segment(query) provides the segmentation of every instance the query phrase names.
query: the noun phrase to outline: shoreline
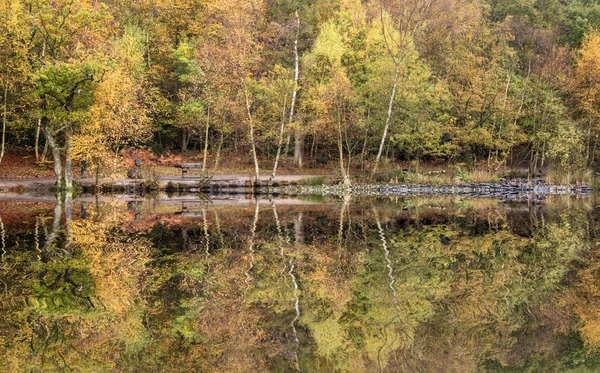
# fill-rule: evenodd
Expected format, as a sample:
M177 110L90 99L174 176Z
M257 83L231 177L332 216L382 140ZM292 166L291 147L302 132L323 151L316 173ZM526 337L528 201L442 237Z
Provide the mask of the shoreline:
M160 192L171 193L195 193L211 195L234 195L239 194L297 196L343 196L347 195L364 196L424 196L447 195L494 198L502 200L511 200L538 199L551 195L568 196L589 195L595 190L587 184L572 184L568 185L548 184L540 179L529 180L523 179L500 180L495 182L468 182L452 184L370 183L358 183L350 185L337 184L332 176L320 175L280 175L271 182L268 176L260 177L258 184L253 184L253 177L249 175L217 175L210 179L198 178L164 177L152 180L132 179L112 180L102 179L97 190L92 179L81 179L75 180L78 194L112 193L131 194L144 194ZM0 179L0 194L33 194L46 195L55 193L55 180L50 178L42 179Z

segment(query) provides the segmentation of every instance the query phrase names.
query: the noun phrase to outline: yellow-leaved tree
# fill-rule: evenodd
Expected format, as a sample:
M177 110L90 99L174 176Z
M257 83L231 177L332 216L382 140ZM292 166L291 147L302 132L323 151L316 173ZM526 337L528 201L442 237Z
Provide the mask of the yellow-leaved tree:
M594 30L590 30L584 39L579 55L576 59L573 77L573 85L574 95L578 102L578 109L580 116L580 121L586 136L586 143L585 158L588 165L592 163L594 158L593 153L594 144L600 124L600 33Z
M119 151L126 145L132 146L149 139L152 135L152 125L148 115L150 108L146 99L147 91L142 72L144 68L142 33L134 28L128 28L122 37L113 41L113 56L118 63L113 66L104 74L103 79L94 90L94 102L89 111L90 119L82 128L81 133L74 137L73 152L75 157L90 162L90 166L96 171L96 179L101 166L108 164L111 159L114 173L116 169Z

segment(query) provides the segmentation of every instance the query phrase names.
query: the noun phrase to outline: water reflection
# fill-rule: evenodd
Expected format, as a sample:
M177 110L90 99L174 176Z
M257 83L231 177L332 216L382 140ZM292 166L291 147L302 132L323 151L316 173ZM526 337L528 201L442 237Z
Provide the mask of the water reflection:
M277 199L207 200L167 203L152 201L122 202L117 199L97 203L69 199L43 202L0 203L1 284L0 363L4 371L97 371L316 372L409 372L594 371L600 368L600 301L597 214L591 199L552 199L544 203L507 204L491 200L445 198L360 200L346 197L332 200L306 201Z

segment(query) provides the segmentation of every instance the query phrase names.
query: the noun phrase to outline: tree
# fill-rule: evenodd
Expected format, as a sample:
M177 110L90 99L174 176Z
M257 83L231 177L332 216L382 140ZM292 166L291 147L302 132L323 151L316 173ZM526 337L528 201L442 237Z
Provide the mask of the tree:
M355 147L356 131L360 125L355 107L354 91L346 70L342 64L342 58L347 51L347 46L340 29L334 19L322 26L310 53L305 56L306 75L312 84L307 83L305 102L306 108L311 113L315 132L323 135L335 143L338 151L339 168L344 184L349 185L351 182L349 173L351 160L351 154Z
M73 185L72 164L72 136L86 117L92 102L93 89L102 68L101 59L102 47L106 45L106 40L102 35L107 33L109 17L106 11L106 5L87 1L72 1L48 0L36 4L30 8L34 22L32 51L35 55L36 62L34 74L35 92L42 102L42 124L46 138L53 155L57 187L61 190L71 190ZM56 135L63 134L62 148ZM64 151L65 161L63 167L60 150Z
M0 81L3 106L2 111L2 129L0 151L0 165L5 153L5 144L8 110L9 91L11 91L19 84L23 85L27 80L27 75L29 71L29 65L27 57L27 41L28 37L27 32L28 28L25 22L26 14L19 0L0 0Z
M574 95L577 100L579 116L581 123L585 133L585 160L587 165L591 165L594 161L595 154L596 138L597 134L600 129L600 32L591 29L584 38L580 52L575 61L575 66L573 74L573 79Z
M375 161L371 174L375 175L379 164L388 133L398 86L398 80L400 76L402 64L412 42L416 31L426 23L427 13L431 10L432 1L427 1L423 2L418 0L398 4L384 0L382 0L380 6L382 33L385 39L385 44L387 52L394 63L394 76L392 80L392 87L389 99L388 107L379 149Z

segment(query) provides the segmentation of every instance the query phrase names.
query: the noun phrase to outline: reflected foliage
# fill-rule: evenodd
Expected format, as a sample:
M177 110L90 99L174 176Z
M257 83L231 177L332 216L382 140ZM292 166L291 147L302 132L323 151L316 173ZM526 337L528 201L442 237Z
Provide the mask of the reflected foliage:
M600 369L600 288L596 279L600 266L596 221L599 217L590 200L552 199L543 204L507 204L486 200L458 200L453 198L385 200L352 200L348 198L316 204L287 204L283 201L251 201L248 205L224 206L201 200L183 210L179 204L105 202L95 205L78 201L41 204L2 204L2 251L0 267L0 305L4 316L0 323L0 364L4 371L243 372L319 372L585 372Z

